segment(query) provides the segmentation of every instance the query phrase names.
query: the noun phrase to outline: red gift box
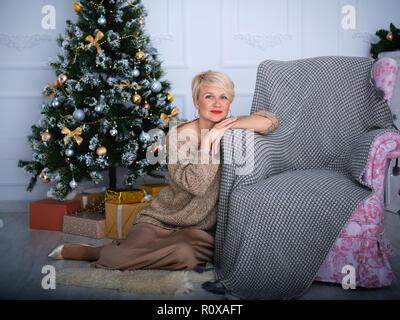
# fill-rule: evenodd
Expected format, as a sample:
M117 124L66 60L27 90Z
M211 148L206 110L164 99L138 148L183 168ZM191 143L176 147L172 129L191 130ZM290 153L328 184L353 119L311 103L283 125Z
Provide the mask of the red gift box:
M41 200L30 203L30 228L33 229L51 230L62 231L63 227L63 218L65 215L73 213L77 211L81 208L81 201L77 200L64 200L46 199Z

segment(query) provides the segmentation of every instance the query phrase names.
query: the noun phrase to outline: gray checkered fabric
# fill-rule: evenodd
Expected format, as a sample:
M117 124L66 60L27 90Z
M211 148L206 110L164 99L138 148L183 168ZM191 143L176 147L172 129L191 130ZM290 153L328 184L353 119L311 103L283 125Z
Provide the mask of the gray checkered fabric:
M280 120L279 129L265 136L246 130L237 129L227 131L222 141L222 167L215 244L214 262L218 278L231 294L247 299L290 299L300 297L311 285L340 233L358 206L373 194L373 188L362 181L368 163L371 144L383 132L394 131L392 116L387 102L379 98L370 79L370 73L373 63L369 58L351 57L319 57L292 61L264 61L259 65L251 113L264 109L276 114ZM240 155L244 158L235 163L235 156ZM246 161L253 164L246 167Z

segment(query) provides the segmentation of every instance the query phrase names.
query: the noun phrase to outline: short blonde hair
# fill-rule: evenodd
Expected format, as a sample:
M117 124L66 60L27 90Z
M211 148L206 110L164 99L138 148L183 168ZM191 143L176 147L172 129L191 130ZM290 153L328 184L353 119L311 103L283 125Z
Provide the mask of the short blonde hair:
M235 95L234 84L231 78L226 74L220 71L216 71L208 70L209 71L202 72L198 74L193 78L192 83L192 95L196 104L199 97L200 90L203 85L214 86L223 89L229 101L232 103Z

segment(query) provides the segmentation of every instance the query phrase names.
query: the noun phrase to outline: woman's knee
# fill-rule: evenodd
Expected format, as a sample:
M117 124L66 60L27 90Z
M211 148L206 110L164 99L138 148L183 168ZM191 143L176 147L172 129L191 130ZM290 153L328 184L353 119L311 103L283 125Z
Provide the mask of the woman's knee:
M176 256L178 264L183 265L190 269L192 269L197 265L197 261L195 257L193 247L188 244L184 242L180 242L176 244L174 252Z

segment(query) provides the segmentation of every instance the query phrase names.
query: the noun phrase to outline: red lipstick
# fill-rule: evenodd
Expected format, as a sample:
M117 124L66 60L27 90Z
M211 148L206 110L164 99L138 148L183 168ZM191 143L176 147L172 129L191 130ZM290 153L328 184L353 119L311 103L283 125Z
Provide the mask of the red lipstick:
M215 114L219 114L223 112L219 110L212 110L211 112Z

